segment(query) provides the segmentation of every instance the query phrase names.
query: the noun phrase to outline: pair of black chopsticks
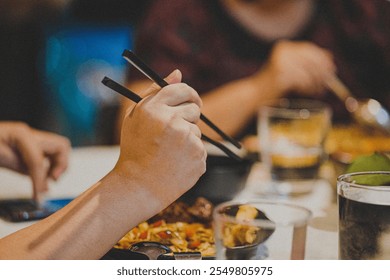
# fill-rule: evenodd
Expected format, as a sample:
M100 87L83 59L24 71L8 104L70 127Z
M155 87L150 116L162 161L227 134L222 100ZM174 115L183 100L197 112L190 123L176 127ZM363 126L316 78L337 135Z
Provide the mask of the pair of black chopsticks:
M169 84L157 74L132 52L128 50L124 50L122 56L142 73L147 77L158 85L162 88ZM142 99L141 97L127 88L107 77L103 78L102 83L106 86L131 100L136 103L140 102ZM241 145L238 141L227 135L206 117L202 113L199 118L222 137L222 138L231 143L236 147L240 149ZM225 154L234 159L240 161L243 159L221 143L214 140L202 134L201 139L215 146L224 152Z

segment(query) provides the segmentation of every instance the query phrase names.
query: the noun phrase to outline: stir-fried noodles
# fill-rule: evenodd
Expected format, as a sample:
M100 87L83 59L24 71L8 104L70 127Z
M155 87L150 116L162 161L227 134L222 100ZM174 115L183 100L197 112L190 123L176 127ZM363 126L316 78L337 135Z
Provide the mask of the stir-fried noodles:
M168 246L174 252L200 252L204 256L211 256L215 255L215 249L213 231L210 227L206 227L204 224L198 223L188 223L182 222L170 223L166 223L165 220L160 220L151 224L145 222L140 224L129 232L117 243L116 247L119 248L125 249L129 248L132 244L143 241L150 241L159 242Z

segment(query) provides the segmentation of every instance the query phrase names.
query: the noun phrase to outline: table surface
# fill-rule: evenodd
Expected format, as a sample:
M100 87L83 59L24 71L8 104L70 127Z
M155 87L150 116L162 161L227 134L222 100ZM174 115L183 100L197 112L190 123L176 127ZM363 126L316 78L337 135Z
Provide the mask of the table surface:
M313 215L308 228L306 246L306 259L316 260L319 259L337 259L338 250L337 223L337 209L335 201L335 193L334 188L326 180L318 180L310 194L293 197L269 196L265 197L274 200L279 200L306 207L312 211ZM119 155L119 148L116 146L105 147L101 146L93 146L95 147L76 148L72 150L70 157L70 163L67 172L56 182L50 182L50 190L47 195L48 198L57 198L74 197L81 193L101 178L113 168ZM27 177L5 169L0 169L0 199L17 198L27 198L31 197L31 182ZM264 198L261 182L264 182L264 170L261 163L254 165L249 176L245 187L242 192L237 195L236 199L243 201ZM25 227L34 222L11 223L0 219L0 238Z

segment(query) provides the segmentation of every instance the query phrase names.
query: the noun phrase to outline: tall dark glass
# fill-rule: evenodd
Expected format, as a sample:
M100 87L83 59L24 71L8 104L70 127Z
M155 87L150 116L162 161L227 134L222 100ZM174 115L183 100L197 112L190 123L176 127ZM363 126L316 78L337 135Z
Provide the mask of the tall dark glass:
M338 178L337 184L338 190L339 220L339 259L356 260L383 259L390 259L390 172L362 172L342 175Z

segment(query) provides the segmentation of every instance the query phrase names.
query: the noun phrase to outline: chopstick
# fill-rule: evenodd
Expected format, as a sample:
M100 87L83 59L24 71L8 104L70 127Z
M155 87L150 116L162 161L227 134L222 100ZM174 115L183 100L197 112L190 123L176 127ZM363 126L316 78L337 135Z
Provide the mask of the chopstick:
M334 92L339 99L343 101L346 101L348 97L352 97L352 95L350 91L346 86L338 77L334 75L332 78L327 81L326 85L330 90Z
M128 50L124 50L122 54L123 57L143 74L162 88L169 84L163 79L155 72L148 66L138 57L133 52ZM216 132L225 140L231 143L236 147L240 149L242 146L238 141L226 134L218 127L205 116L201 113L200 118L201 120Z
M136 103L139 103L142 99L140 96L133 92L129 89L116 82L108 77L105 76L102 81L103 84L111 89L124 96Z
M141 97L127 88L113 80L108 77L104 77L102 81L103 84L114 91L131 100L136 103L139 103L142 99ZM236 154L228 148L219 142L216 141L202 134L201 139L215 146L225 153L228 156L238 161L242 161L242 158Z

